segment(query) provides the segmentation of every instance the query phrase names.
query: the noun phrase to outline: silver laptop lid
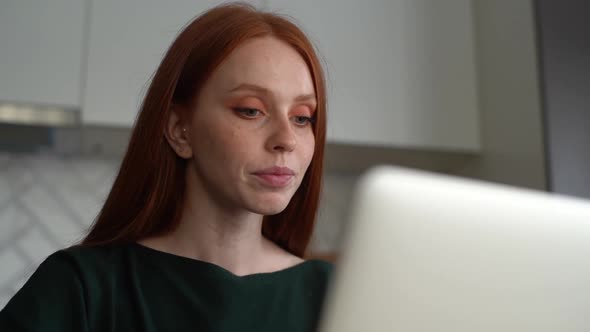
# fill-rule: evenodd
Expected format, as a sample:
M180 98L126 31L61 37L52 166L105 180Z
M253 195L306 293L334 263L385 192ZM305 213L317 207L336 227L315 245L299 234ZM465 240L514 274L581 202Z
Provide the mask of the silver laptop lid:
M391 167L382 167L372 171L360 181L343 251L328 298L321 330L338 332L353 331L452 331L456 332L471 331L546 331L575 332L590 331L590 202L543 193Z

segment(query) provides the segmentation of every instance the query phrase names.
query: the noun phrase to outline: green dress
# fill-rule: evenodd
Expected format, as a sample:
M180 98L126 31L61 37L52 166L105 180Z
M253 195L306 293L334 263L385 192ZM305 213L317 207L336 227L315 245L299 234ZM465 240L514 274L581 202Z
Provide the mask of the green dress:
M332 265L318 260L310 260L282 271L249 275L240 277L216 265L159 251L137 244L116 246L92 247L74 247L56 252L45 260L22 288L0 312L0 332L17 331L140 331L144 332L163 331L312 331L316 329Z

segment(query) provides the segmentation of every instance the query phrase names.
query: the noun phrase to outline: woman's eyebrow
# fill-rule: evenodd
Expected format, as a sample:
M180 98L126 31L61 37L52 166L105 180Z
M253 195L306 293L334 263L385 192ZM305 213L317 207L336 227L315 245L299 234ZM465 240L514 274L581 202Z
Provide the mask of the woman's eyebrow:
M247 83L243 83L229 90L228 92L234 92L242 90L253 91L254 91L265 94L271 94L271 92L267 89L261 86L255 84Z
M316 101L316 97L315 93L313 93L309 94L301 95L295 98L295 101L299 102L306 101Z
M227 91L231 93L244 90L247 91L252 91L260 93L266 95L272 95L271 91L261 86L255 84L247 83L242 83L231 89ZM315 93L301 95L295 98L295 101L299 102L304 101L315 101L316 97Z

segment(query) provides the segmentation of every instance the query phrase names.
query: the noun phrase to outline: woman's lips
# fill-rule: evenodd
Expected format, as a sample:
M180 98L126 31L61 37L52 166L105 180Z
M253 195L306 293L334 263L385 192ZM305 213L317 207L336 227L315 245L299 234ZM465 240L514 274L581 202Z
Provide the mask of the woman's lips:
M258 171L253 173L262 183L268 186L277 188L284 187L290 184L292 180L295 175L294 171L287 167L283 167L275 166Z
M280 187L284 187L290 184L291 181L294 176L292 175L267 174L266 174L254 174L259 180L268 186L280 188Z

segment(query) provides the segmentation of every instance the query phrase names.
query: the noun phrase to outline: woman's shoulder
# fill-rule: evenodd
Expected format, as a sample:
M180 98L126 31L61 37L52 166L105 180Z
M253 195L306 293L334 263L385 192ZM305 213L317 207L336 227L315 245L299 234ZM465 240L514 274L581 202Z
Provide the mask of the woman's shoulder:
M92 246L78 245L73 245L73 246L59 250L48 256L45 262L67 262L71 264L80 265L102 264L109 263L121 256L124 250L125 246L119 245Z
M124 250L124 246L89 246L76 245L59 250L49 255L38 267L36 272L48 275L53 275L63 277L67 275L71 278L83 280L89 278L93 279L103 274L108 274L122 266L122 258Z
M308 259L301 264L302 268L301 270L307 285L316 285L313 287L318 287L321 289L325 289L328 285L330 281L335 266L331 263L323 260L317 259Z
M334 265L332 263L325 260L314 258L315 259L310 259L305 262L310 265L313 271L318 275L326 277L329 277L332 273L334 269Z
M12 302L32 302L32 299L58 299L63 297L58 294L64 295L63 299L67 298L66 294L71 294L70 298L74 298L92 295L92 291L99 291L107 284L111 282L113 275L117 274L117 270L124 268L123 260L119 258L123 248L112 246L96 246L90 247L78 245L59 250L51 254L40 263L24 285L17 293Z
M66 330L66 325L77 331L84 331L87 326L88 303L92 300L98 298L103 294L104 286L108 286L110 276L118 264L114 264L120 248L104 246L98 247L74 246L52 253L37 268L24 285L12 298L0 313L0 330L5 330L1 327L11 326L16 330L46 330L51 331Z

